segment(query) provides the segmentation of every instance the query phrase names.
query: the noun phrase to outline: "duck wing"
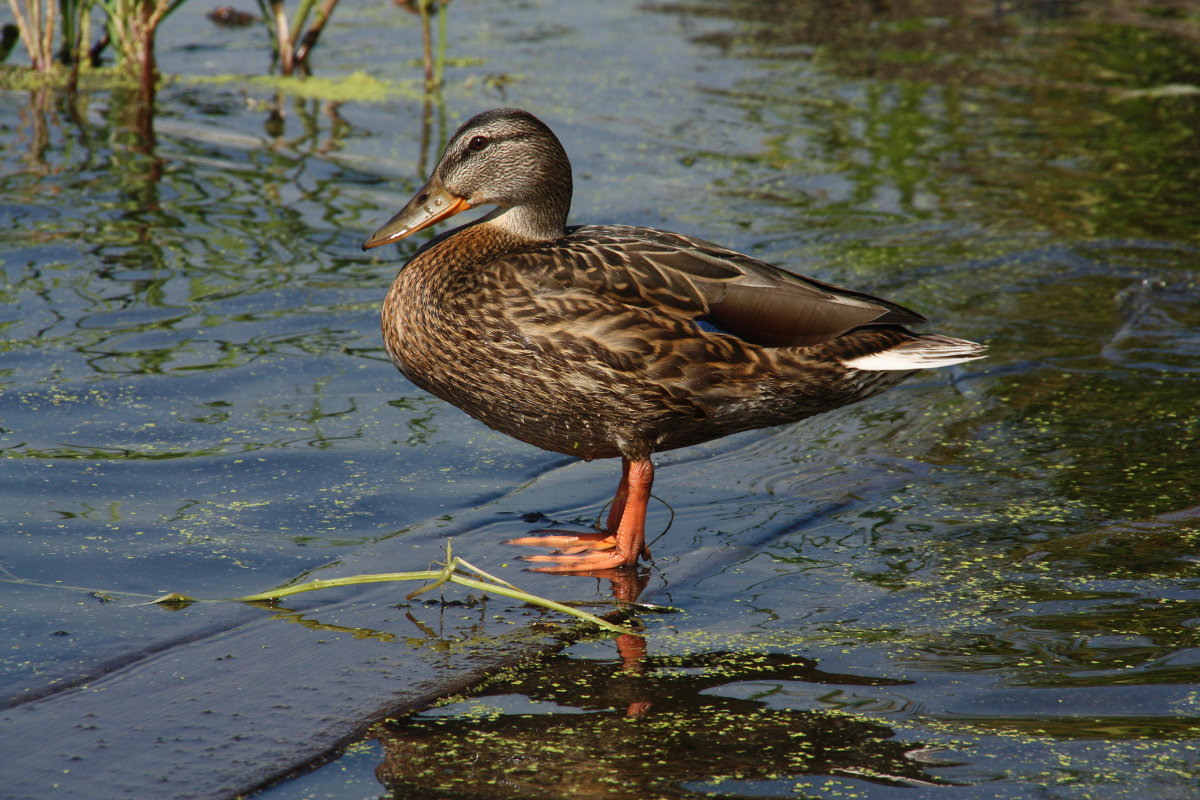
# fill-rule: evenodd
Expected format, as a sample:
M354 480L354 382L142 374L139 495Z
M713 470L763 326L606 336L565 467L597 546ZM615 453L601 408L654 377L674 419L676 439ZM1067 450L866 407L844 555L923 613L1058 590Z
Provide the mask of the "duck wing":
M890 301L793 274L756 259L703 240L650 228L622 226L579 226L548 246L541 244L536 250L509 254L504 258L528 276L538 271L548 290L581 289L662 314L701 322L752 343L765 346L805 346L831 340L852 329L870 324L908 324L926 321L921 315Z

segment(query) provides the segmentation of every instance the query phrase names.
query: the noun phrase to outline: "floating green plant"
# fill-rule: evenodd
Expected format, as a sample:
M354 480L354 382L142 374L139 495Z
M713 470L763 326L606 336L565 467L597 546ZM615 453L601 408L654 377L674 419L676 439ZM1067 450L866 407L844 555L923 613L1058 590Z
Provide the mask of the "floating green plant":
M620 626L574 607L526 592L512 584L488 573L451 553L451 545L447 543L446 560L441 569L391 573L364 574L330 579L319 579L295 585L277 587L268 591L230 599L231 602L256 602L276 600L283 597L309 591L368 583L418 580L431 582L408 594L405 598L410 600L425 592L448 583L457 583L476 590L503 596L526 603L565 613L615 633L642 636L640 632ZM176 593L168 593L149 602L164 605L181 605L199 601L199 599Z
M315 76L254 76L232 75L196 76L178 79L182 82L195 85L205 84L235 86L241 88L281 93L295 97L308 98L339 103L351 101L363 103L380 102L396 97L420 100L424 95L417 81L385 80L370 75L362 70L334 78Z

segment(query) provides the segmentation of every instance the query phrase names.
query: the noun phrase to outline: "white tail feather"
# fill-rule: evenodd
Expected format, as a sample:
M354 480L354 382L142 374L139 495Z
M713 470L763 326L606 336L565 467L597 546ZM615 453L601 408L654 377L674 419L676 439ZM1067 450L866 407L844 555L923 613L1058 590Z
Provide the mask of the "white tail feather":
M880 352L843 361L843 365L849 368L868 371L908 371L947 366L984 357L986 348L974 342L937 335L923 335Z

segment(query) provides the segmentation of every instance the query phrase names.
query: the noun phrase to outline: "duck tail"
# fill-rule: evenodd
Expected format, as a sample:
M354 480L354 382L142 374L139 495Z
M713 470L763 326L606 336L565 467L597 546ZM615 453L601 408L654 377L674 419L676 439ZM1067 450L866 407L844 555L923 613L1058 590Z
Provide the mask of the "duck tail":
M986 357L986 346L970 341L937 334L918 335L874 353L852 357L841 361L845 367L866 371L906 371L942 367Z

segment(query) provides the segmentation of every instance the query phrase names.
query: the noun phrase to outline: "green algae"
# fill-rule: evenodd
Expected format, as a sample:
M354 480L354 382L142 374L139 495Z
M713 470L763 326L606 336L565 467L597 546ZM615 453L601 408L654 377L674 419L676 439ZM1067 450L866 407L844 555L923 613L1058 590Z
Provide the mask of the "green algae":
M418 80L390 81L378 78L363 71L357 71L347 75L338 77L310 76L251 76L229 75L179 77L179 81L184 84L217 86L256 92L275 92L297 98L312 99L334 102L350 102L377 103L395 99L422 99L426 92Z

